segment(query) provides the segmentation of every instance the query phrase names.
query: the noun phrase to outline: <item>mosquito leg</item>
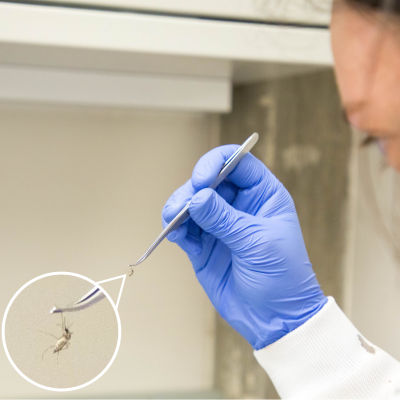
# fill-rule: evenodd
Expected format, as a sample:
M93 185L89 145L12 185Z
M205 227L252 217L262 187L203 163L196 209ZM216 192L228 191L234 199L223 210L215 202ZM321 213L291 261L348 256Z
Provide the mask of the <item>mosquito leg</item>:
M43 359L43 358L46 352L52 348L56 347L54 346L52 346L48 348L43 352L42 357L42 361Z
M57 352L57 364L58 366L59 358L58 359L60 352L68 349L68 345L67 343L64 347Z
M60 338L55 336L56 335L54 335L50 333L39 330L39 332L46 334L51 336L57 340L61 339Z

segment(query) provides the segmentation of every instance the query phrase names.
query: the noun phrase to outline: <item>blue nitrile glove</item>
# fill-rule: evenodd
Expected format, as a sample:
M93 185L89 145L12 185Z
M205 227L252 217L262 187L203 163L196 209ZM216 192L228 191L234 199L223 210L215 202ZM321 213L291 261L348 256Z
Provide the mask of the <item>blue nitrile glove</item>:
M251 154L246 155L224 182L215 191L207 188L216 178L223 164L237 149L238 145L228 145L212 150L200 159L195 168L191 179L171 196L163 210L163 225L169 223L190 199L190 212L191 218L167 237L175 242L188 254L198 279L219 314L257 350L267 346L300 326L320 310L327 301L317 281L307 254L293 200L287 190L265 166Z

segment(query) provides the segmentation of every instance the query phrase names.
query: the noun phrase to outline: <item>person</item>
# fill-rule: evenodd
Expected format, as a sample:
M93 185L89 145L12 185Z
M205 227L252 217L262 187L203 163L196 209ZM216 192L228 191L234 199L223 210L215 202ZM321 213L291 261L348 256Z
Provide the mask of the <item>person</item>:
M164 207L162 217L164 226L171 221L190 199L190 219L169 235L169 240L176 243L187 253L200 283L220 315L253 346L256 358L269 375L282 398L400 398L400 363L366 339L353 325L336 304L334 299L323 294L307 254L293 200L288 192L273 174L253 155L248 154L216 191L207 188L215 179L223 164L237 149L238 145L229 145L214 149L201 158L195 167L191 179L173 194ZM400 172L400 35L400 0L334 0L331 25L332 44L337 81L345 113L350 123L367 134L370 140L379 141L391 166Z

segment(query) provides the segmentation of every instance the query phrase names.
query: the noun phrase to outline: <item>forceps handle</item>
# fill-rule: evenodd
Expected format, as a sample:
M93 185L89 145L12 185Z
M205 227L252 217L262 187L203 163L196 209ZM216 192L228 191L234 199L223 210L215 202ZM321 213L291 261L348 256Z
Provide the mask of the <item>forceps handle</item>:
M247 153L249 153L252 148L257 142L259 137L258 133L253 133L243 144L223 165L216 179L208 188L214 189L230 174ZM131 267L138 265L146 259L155 249L168 234L178 229L179 227L190 215L189 210L190 200L186 205L170 223L166 227L147 251L136 263L131 265Z
M225 162L220 171L217 177L213 183L208 187L212 189L216 189L219 185L233 170L243 158L251 149L257 142L259 137L258 133L254 133L254 134L250 136L236 152ZM191 202L189 201L179 214L171 221L165 229L160 236L164 234L161 240L163 239L171 232L178 229L181 224L190 216L189 207Z

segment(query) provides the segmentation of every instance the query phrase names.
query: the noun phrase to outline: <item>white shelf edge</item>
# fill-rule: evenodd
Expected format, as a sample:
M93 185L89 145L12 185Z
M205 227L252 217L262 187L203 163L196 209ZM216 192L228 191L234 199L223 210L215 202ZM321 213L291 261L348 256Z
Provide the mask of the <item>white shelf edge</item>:
M260 62L270 62L319 65L332 65L332 58L329 43L329 31L324 29L285 27L257 24L199 20L174 17L152 16L130 13L120 13L104 11L84 10L5 3L0 3L0 43L20 45L41 46L52 48L72 48L96 50L104 52L136 52L144 54L160 54L237 61Z
M150 109L191 111L202 112L229 112L231 107L231 83L229 79L184 78L149 75L140 75L118 74L78 71L0 65L0 100L10 102L25 102L112 107L124 107Z

